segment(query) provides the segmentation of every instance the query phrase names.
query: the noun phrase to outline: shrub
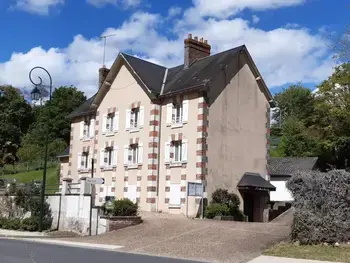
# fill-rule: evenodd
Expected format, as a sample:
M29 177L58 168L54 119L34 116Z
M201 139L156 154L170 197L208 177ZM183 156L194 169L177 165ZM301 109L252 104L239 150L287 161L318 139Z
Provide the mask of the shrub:
M208 212L210 217L208 217L206 212L206 217L209 218L213 218L216 216L225 216L223 215L233 216L234 220L239 221L243 221L244 217L243 213L241 212L239 208L240 204L240 200L238 196L237 195L233 193L229 193L227 189L225 189L219 188L213 192L212 197L211 205L209 205L206 209L210 208L209 212ZM226 205L224 206L217 206L219 205ZM226 209L228 209L228 212L226 213ZM214 213L218 213L219 214L214 214Z
M294 198L294 203L293 205L295 209L291 236L294 241L298 241L302 244L315 244L324 242L331 243L349 241L350 235L350 173L343 170L332 170L326 173L322 173L314 171L307 173L300 173L294 176L288 181L287 186Z
M138 213L138 205L132 202L131 200L127 199L123 199L119 200L113 201L113 208L112 215L115 216L136 216Z
M22 220L20 229L24 231L28 231L32 232L34 231L38 231L39 227L39 218L37 217L30 217Z
M6 218L2 217L0 217L0 228L3 228L3 226L7 220Z
M16 218L7 218L9 219L5 219L3 222L2 228L12 230L16 230L20 229L20 223L21 223L20 219Z
M212 219L216 216L226 216L230 215L230 210L228 206L226 204L212 203L206 208L205 215L206 218Z
M212 203L216 203L230 205L233 207L239 207L240 205L240 201L239 197L235 194L233 193L229 193L227 189L224 189L220 188L216 190L215 190L212 195Z

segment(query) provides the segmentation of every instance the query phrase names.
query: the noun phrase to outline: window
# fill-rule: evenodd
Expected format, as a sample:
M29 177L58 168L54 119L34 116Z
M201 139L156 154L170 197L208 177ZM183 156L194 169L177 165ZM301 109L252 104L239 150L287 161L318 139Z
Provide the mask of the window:
M107 147L104 152L104 165L108 167L112 166L113 162L113 148L111 147Z
M173 104L172 115L172 123L182 123L182 117L183 109L182 104L178 103L177 104Z
M130 144L129 151L129 165L133 165L138 163L138 145L136 144L132 144L131 146Z
M173 142L174 152L174 156L173 161L176 162L182 162L182 141L175 141Z
M86 138L90 137L90 120L86 120L84 121L83 132L83 137Z
M135 108L131 110L130 126L131 128L135 128L138 127L139 115L139 108Z
M113 125L114 127L114 118L115 118L114 114L109 114L107 115L106 128L106 132L113 132L114 128Z
M80 163L79 168L83 170L88 169L89 167L89 153L87 152L82 152L84 153L80 154L79 158L80 160L79 159Z

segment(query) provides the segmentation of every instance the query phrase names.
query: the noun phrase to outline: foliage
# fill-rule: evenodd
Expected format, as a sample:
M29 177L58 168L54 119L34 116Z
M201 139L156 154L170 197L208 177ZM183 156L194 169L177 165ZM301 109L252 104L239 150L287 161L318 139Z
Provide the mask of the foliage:
M124 199L122 199L113 201L113 206L112 215L115 216L136 216L138 213L138 205L134 203L130 200L126 198Z
M21 220L18 218L10 218L0 217L0 228L5 229L14 230L31 231L29 232L38 231L39 229L39 218L37 217L31 217Z
M216 203L212 203L206 208L205 213L205 217L211 219L212 219L217 216L228 216L230 215L230 211L229 207L225 204Z
M287 186L294 198L294 206L295 210L292 228L292 239L298 241L302 244L316 244L325 242L330 243L349 241L350 235L350 199L349 195L350 187L350 173L343 170L332 170L326 173L322 173L314 171L307 173L300 173L294 176L288 181Z
M17 218L0 218L0 228L12 230L17 230L19 229L21 224L21 220Z
M39 229L39 218L37 217L31 217L23 219L21 223L20 228L23 231L31 231L29 232L38 231ZM47 227L46 228L47 230Z
M238 196L237 195L233 193L229 193L227 189L225 189L219 188L212 193L212 197L211 204L207 207L206 208L205 213L205 217L209 218L213 218L216 216L233 216L234 220L239 221L243 221L244 217L243 213L241 212L239 208L240 204L240 200Z

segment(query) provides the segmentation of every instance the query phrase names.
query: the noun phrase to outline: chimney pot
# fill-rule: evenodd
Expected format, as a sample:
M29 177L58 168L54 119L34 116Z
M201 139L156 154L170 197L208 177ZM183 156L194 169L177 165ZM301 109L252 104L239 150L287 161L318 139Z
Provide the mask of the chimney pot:
M190 34L192 33L188 34L188 38L191 39L192 39L192 34Z
M185 47L184 54L184 68L187 68L193 63L197 60L205 57L210 56L211 46L209 45L207 40L203 40L205 38L201 37L199 42L197 36L192 39L192 34L188 34L188 38L184 40Z
M193 40L198 41L198 37L197 36L193 38L195 39Z
M200 42L204 43L203 42L203 38L204 37L200 38Z
M204 40L204 43L207 44L209 42L206 40Z

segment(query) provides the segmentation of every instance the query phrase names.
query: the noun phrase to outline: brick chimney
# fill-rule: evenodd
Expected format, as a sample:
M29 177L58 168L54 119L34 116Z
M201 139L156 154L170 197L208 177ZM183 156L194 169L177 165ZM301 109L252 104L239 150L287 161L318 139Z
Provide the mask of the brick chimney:
M192 38L192 34L189 34L187 39L184 40L185 47L184 54L184 67L187 68L195 61L199 59L210 55L211 46L208 44L207 40L203 40L203 38L202 37L199 41L197 37Z
M99 69L99 88L101 87L107 76L110 70L105 67L103 67Z

